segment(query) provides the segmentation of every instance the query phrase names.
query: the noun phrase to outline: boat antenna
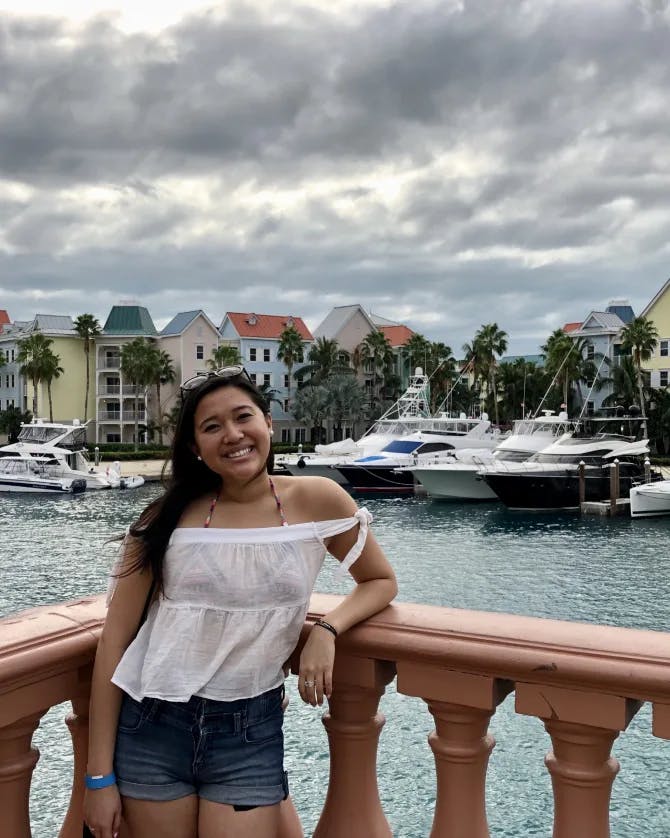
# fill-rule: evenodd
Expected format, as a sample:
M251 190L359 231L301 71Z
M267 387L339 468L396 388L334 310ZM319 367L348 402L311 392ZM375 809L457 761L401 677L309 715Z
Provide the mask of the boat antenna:
M461 370L442 401L437 407L434 414L439 414L445 407L447 405L452 394L463 373L467 372L471 366L474 366L474 359L470 359ZM436 368L433 374L445 363L444 359Z
M582 406L582 408L578 417L581 420L588 405L589 398L592 393L599 376L601 369L603 365L607 359L607 355L603 355L603 356L597 370L593 381Z

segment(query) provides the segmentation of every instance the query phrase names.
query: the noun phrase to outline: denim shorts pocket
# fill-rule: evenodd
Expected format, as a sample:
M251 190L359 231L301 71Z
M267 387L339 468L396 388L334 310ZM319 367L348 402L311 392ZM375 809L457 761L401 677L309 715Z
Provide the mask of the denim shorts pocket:
M147 718L154 700L146 698L139 702L133 699L129 696L125 695L122 702L118 724L118 731L125 733L132 733L139 730Z
M245 742L252 744L258 744L279 740L282 736L283 714L280 708L263 718L247 724L244 733Z

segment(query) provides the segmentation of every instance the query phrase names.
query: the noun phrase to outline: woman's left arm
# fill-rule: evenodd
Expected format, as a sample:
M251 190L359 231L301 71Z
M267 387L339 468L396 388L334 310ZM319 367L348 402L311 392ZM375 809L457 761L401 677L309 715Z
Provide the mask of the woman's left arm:
M388 605L397 594L397 584L394 572L372 532L368 531L361 553L348 570L356 582L354 589L331 611L324 615L323 620L333 627L339 635L354 625L380 611ZM332 690L332 677L335 649L335 635L326 628L315 624L303 649L300 661L299 689L302 699L313 705L322 704L324 695L330 697ZM352 498L336 483L326 480L327 486L322 487L324 494L320 501L326 503L330 511L328 515L322 515L321 519L353 517L358 508ZM357 541L360 524L350 530L330 538L327 543L328 551L342 562Z

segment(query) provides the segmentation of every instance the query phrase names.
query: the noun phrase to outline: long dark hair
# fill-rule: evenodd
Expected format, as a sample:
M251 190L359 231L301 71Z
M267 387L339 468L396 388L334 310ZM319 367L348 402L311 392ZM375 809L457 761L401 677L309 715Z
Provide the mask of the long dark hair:
M139 540L137 557L123 575L139 570L150 569L153 575L152 592L162 591L164 557L171 535L187 506L193 501L206 494L214 494L220 491L222 482L221 477L206 466L194 453L194 420L197 406L206 395L220 388L233 386L246 392L254 403L266 416L270 415L269 402L244 373L234 377L222 378L213 373L198 387L185 392L171 448L171 453L163 472L165 492L145 508L137 520L129 527L129 534ZM265 468L271 475L274 464L274 454L271 445Z

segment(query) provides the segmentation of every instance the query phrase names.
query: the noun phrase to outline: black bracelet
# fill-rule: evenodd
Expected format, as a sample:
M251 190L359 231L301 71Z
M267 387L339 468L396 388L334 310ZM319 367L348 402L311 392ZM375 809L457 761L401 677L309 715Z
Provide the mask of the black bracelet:
M322 619L317 619L314 624L315 626L319 626L325 629L331 633L337 638L338 632L336 628L329 623Z

